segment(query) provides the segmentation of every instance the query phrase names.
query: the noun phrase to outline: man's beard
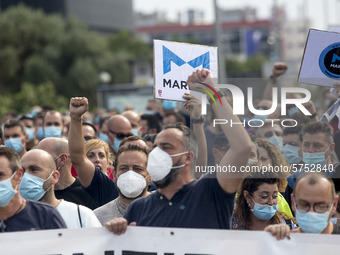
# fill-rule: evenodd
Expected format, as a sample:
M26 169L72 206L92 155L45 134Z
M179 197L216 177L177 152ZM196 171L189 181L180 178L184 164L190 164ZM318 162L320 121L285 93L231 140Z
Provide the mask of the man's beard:
M166 187L176 180L180 173L182 168L174 168L176 169L171 169L171 170L167 176L162 179L158 181L153 181L153 182L157 188L164 188Z

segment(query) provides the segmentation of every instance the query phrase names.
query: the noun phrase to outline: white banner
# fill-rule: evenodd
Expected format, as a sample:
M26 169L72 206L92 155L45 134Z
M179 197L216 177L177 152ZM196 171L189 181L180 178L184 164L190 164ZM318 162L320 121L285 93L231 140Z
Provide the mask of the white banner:
M335 82L340 80L340 33L310 29L305 48L304 56L302 61L299 75L298 82L317 85L326 86L332 86Z
M184 43L170 42L168 41L154 40L154 98L180 101L185 101L182 97L185 92L190 92L188 85L186 83L187 78L194 70L204 68L209 69L215 78L217 78L218 72L217 47L211 47Z
M340 250L340 239L339 235L306 234L291 234L291 240L286 239L278 241L268 233L259 231L212 230L190 229L152 228L146 227L128 227L127 232L120 236L114 235L104 228L97 228L61 230L50 230L4 233L0 233L0 254L12 255L16 254L35 255L41 254L48 255L76 255L152 255L183 255L187 254L196 255L210 254L221 255L232 254L243 255L257 255L280 255L325 254L337 254Z

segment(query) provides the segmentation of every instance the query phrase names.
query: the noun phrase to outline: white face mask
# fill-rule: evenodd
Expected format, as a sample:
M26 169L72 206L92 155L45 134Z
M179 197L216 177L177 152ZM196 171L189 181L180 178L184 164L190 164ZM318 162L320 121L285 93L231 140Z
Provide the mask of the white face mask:
M170 173L171 169L180 168L184 166L186 165L184 164L177 166L173 167L173 164L172 157L179 156L184 154L188 151L180 153L171 155L170 155L158 147L156 147L150 153L148 158L147 169L150 175L152 180L156 182L161 180L167 176Z
M130 198L135 198L141 194L145 188L146 187L146 183L145 179L142 175L135 172L131 170L130 170L120 175L117 182L117 185L120 191L125 197Z

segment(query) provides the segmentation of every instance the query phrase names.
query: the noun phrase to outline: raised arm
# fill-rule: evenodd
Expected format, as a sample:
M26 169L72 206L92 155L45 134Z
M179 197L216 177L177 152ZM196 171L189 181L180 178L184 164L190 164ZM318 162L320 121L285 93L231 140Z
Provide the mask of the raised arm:
M196 98L188 93L184 93L186 94L182 97L185 99L189 99L188 100L184 105L186 109L190 114L190 115L192 126L193 133L197 143L198 149L198 153L196 163L196 165L201 166L206 166L207 164L207 146L205 134L203 126L204 126L203 118L202 120L201 117L201 101ZM195 171L193 174L196 179L199 179L203 173Z
M263 95L262 99L272 100L272 89L276 82L276 79L287 71L288 67L284 62L278 62L274 64L272 74L270 78L271 78L266 85Z
M95 171L95 167L92 162L88 159L86 155L85 144L82 131L82 116L88 109L88 99L84 97L75 97L70 99L70 104L69 108L71 121L70 119L69 138L69 149L71 161L78 175L80 183L86 188L91 184Z
M251 147L251 141L247 132L243 126L239 124L234 125L230 128L230 122L236 123L240 123L239 118L233 114L232 109L225 97L221 97L222 105L218 104L212 104L212 108L217 119L224 119L228 121L228 125L221 125L222 130L229 142L230 148L221 160L220 165L228 167L234 166L237 171L236 173L228 172L217 172L217 178L220 185L226 193L232 193L236 191L242 179L242 176L239 171L241 166L246 165L250 155ZM197 71L190 75L187 81L191 89L197 90L197 87L202 87L202 83L215 87L212 74L209 70L203 69ZM219 93L219 88L214 89Z

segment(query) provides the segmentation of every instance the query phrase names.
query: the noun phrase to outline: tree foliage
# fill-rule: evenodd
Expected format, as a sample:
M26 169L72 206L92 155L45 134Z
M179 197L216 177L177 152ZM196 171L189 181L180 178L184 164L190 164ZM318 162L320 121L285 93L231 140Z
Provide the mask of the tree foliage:
M46 82L38 85L36 85L29 83L25 83L21 86L21 90L17 93L5 94L0 94L0 115L5 115L9 110L20 113L28 113L33 106L49 106L53 108L58 110L63 111L67 110L68 106L68 99L63 96L56 94L56 90L54 85L50 82Z
M122 83L131 82L130 60L137 57L145 56L152 57L152 52L149 46L132 34L122 31L113 36L104 37L88 30L87 27L72 17L63 18L61 15L53 14L48 15L39 10L34 10L23 5L19 5L5 10L0 16L0 66L0 73L1 113L6 106L9 111L9 106L15 107L10 101L16 101L15 109L20 111L36 104L45 102L44 98L54 101L57 95L67 98L74 96L85 96L89 98L91 105L95 105L96 99L96 87L98 83L98 74L104 71L109 72L113 78L111 83ZM43 97L37 101L33 99L39 96ZM38 95L38 89L45 91ZM56 101L55 107L62 107Z
M233 59L226 59L225 64L226 62L226 68L228 76L229 77L233 78L244 77L261 77L262 67L262 65L268 60L265 56L258 54L244 61L232 58Z

